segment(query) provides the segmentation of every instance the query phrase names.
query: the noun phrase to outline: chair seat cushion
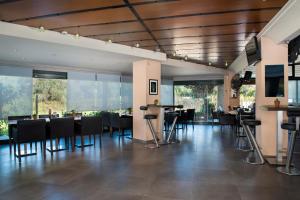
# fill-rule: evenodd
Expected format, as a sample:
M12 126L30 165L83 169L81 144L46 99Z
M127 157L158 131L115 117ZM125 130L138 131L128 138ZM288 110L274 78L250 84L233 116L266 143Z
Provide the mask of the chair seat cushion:
M294 123L283 123L282 125L281 123L281 128L287 130L293 130L291 131L296 130L296 124Z
M261 121L259 120L249 119L245 119L247 120L243 120L243 122L245 125L252 126L256 126L261 125Z
M150 114L146 114L145 116L144 114L144 119L157 119L157 115Z

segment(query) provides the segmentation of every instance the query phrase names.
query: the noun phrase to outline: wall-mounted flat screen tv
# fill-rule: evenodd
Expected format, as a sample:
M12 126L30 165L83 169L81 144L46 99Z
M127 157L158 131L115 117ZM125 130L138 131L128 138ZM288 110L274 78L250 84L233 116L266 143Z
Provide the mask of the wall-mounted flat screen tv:
M253 65L254 65L261 60L261 54L259 44L257 38L257 37L254 36L247 44L245 47L246 54L248 63L248 66Z
M266 65L265 68L265 96L268 97L283 97L284 95L284 65Z

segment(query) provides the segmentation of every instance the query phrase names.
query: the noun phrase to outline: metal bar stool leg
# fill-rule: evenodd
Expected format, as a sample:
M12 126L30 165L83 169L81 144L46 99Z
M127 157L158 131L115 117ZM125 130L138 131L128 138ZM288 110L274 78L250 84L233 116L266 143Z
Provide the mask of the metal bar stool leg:
M173 121L172 125L171 126L171 130L170 128L169 134L167 139L167 143L170 143L170 139L172 135L173 137L173 132L174 134L176 124L178 117L176 116Z
M296 176L300 175L300 171L292 166L291 165L294 150L296 137L297 132L296 131L292 131L291 136L291 145L289 149L286 165L285 167L277 167L277 171L284 174Z
M248 155L248 156L245 161L250 164L254 164L261 165L265 162L262 154L254 136L251 132L250 127L247 125L245 125L245 129L246 133L250 139L250 144L251 142L254 148L253 151L251 151ZM258 157L256 156L255 155L256 152L258 155Z
M157 148L159 148L159 146L155 132L152 124L150 119L148 119L146 120L150 128L151 133L154 140Z

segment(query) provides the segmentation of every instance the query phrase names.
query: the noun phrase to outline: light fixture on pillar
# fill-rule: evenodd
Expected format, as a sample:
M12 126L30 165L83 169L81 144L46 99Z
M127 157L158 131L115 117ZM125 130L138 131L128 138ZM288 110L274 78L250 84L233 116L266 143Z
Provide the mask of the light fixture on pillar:
M79 33L77 33L74 35L75 39L79 39L80 37Z
M40 26L39 29L40 32L44 32L45 30L43 26Z
M62 31L61 34L66 35L69 33L66 31Z

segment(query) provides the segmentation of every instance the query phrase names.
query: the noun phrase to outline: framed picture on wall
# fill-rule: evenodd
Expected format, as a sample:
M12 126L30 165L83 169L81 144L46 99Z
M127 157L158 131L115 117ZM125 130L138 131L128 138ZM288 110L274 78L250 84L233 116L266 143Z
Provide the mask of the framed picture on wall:
M149 95L158 95L158 80L153 79L149 79Z

